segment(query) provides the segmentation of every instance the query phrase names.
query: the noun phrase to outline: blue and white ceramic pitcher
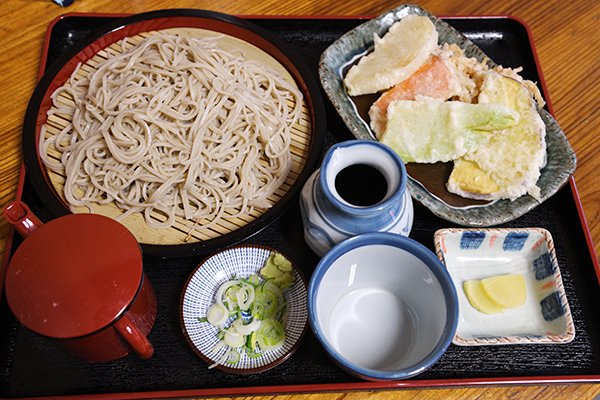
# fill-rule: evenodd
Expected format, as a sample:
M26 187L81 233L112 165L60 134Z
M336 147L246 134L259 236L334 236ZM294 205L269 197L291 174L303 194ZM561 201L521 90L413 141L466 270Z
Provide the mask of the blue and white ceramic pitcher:
M367 232L385 231L408 236L412 227L414 213L412 200L406 188L407 175L404 164L397 154L387 146L375 141L365 140L351 140L333 145L325 155L320 169L314 172L305 184L301 193L300 202L306 242L313 251L320 256L324 255L331 247L345 239Z

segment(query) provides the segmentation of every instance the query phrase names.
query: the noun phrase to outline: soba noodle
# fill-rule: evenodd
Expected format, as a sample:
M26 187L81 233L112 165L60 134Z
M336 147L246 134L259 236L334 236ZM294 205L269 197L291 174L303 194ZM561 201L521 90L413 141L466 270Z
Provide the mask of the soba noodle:
M48 168L65 174L64 197L71 206L85 206L91 210L94 204L114 203L125 212L120 217L143 211L147 225L155 228L170 227L177 216L185 218L194 229L211 227L226 215L230 218L250 213L255 208L270 207L268 199L284 182L290 169L290 129L301 117L302 96L299 90L273 70L258 62L244 59L244 55L220 49L216 38L196 38L159 32L128 49L131 44L124 40L121 54L109 56L87 74L79 66L66 84L52 94L53 106L47 116L55 115L71 120L60 133L49 135L41 131L39 147L41 158ZM200 218L203 226L196 226Z

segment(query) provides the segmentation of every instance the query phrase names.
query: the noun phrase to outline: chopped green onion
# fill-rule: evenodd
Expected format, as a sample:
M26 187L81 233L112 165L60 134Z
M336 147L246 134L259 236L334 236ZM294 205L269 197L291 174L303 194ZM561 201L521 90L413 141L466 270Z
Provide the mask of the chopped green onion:
M226 361L227 364L235 364L239 362L240 358L240 353L234 350L231 350L230 354L229 352L229 356Z
M253 274L246 278L234 276L219 287L215 296L215 303L209 307L206 317L198 317L198 321L202 323L207 322L218 328L217 337L220 341L211 349L215 355L225 349L218 361L209 366L209 368L224 364L235 364L239 362L241 355L237 349L241 349L248 357L253 358L260 357L264 352L276 350L285 344L285 319L287 315L287 306L282 289L271 279L267 279L257 274Z
M215 302L208 310L207 316L206 318L208 322L215 326L220 326L224 324L227 320L229 316L228 310L221 304Z
M282 324L278 321L274 319L263 320L260 328L257 332L257 340L258 344L263 351L270 351L275 350L283 346L285 339L285 330Z

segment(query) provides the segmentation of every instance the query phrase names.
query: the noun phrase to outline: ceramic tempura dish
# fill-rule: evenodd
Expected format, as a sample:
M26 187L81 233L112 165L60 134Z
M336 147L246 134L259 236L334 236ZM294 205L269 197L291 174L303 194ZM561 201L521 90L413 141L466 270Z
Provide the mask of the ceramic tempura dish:
M437 231L434 237L436 253L448 270L456 287L459 303L459 321L453 344L468 346L529 343L566 343L574 340L575 330L571 313L565 292L552 238L547 230L539 228L528 228L524 229L442 229ZM523 274L525 281L527 294L525 303L521 306L494 314L486 314L477 310L470 304L463 287L464 281L472 279L479 279L506 274Z
M452 168L452 163L419 164L411 163L407 164L408 180L408 189L414 199L420 202L438 217L464 226L485 227L501 224L515 219L525 214L553 195L565 184L576 168L576 156L563 131L555 119L544 109L540 109L539 114L546 127L546 163L537 182L541 190L539 200L527 195L522 196L514 200L499 200L490 202L463 198L447 191L445 184ZM349 96L343 82L346 72L360 57L369 53L374 45L374 34L382 38L392 25L408 15L418 15L428 17L434 25L438 33L438 43L446 43L455 44L463 49L465 56L474 58L480 61L488 59L488 66L493 67L497 65L479 47L449 24L415 5L402 5L360 25L342 36L330 45L322 54L319 65L320 82L329 99L351 133L358 139L376 140L370 128L366 112L376 97L372 99L356 99ZM532 75L534 80L541 80L541 74L534 69L526 71Z

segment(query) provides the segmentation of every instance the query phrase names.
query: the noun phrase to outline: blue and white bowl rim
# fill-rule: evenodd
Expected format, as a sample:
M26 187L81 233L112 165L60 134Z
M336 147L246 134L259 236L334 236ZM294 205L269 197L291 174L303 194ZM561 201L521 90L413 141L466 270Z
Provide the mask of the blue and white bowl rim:
M328 149L323 159L321 169L328 164L336 150L356 146L370 146L379 148L387 154L394 162L398 168L400 176L399 179L399 184L392 194L372 206L362 207L348 205L338 200L326 184L325 180L326 178L324 173L320 173L318 177L319 182L323 189L324 195L337 207L343 211L358 215L370 215L375 210L384 210L403 203L403 197L407 187L407 181L408 177L405 165L397 153L388 146L382 143L371 140L361 139L353 139L341 142L333 145Z
M318 263L311 277L308 288L308 309L309 321L314 334L331 357L343 368L366 379L379 380L386 380L407 379L423 372L440 359L453 339L458 323L458 300L455 287L447 270L432 251L417 241L400 235L384 232L374 232L359 235L342 241L332 248ZM422 360L413 366L396 371L383 371L360 367L350 362L332 347L328 342L325 334L321 329L317 319L315 305L320 283L330 266L342 255L353 249L374 244L388 245L408 251L424 262L431 270L438 280L443 291L447 307L447 319L440 340L428 355Z

